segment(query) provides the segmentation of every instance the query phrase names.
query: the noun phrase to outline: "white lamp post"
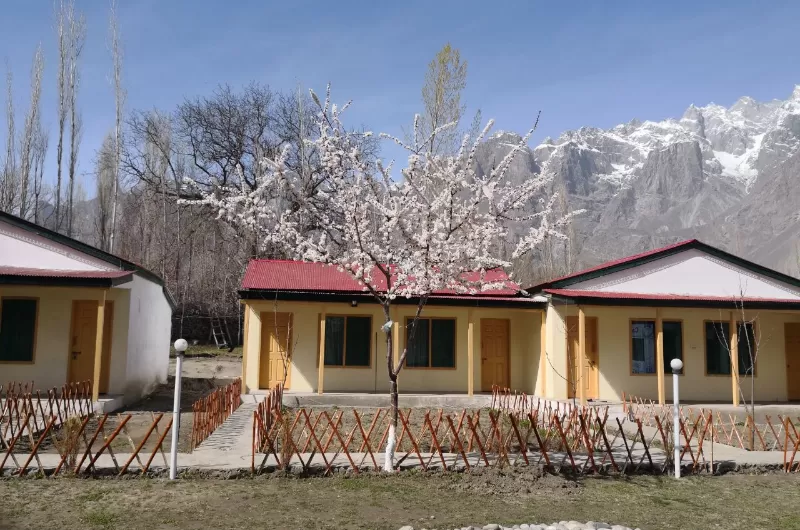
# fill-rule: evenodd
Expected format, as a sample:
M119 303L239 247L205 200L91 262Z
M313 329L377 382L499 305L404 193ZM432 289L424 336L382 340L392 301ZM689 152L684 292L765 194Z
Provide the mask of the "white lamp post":
M180 406L181 384L182 367L185 350L189 347L186 339L177 339L174 344L177 355L175 375L174 401L173 410L172 436L170 458L170 479L175 480L177 472L177 452L180 423Z
M683 367L683 363L681 359L675 358L670 363L673 375L673 419L674 441L674 468L675 478L680 478L680 422L679 399L679 376Z

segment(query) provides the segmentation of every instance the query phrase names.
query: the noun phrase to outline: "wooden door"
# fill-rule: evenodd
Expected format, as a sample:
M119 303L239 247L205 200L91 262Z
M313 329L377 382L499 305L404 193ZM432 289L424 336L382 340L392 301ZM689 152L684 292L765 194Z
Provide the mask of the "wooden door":
M787 398L790 400L800 400L800 323L785 323L785 347L787 382Z
M79 300L73 302L71 335L70 356L68 374L68 382L76 382L92 381L94 377L94 365L96 341L98 301L90 300ZM114 312L113 302L106 300L105 305L102 348L101 357L101 369L99 389L99 393L107 393L110 376L110 366Z
M73 301L73 311L68 382L75 383L93 380L96 339L98 302L90 300Z
M259 379L259 388L269 389L284 379L284 359L286 363L286 377L285 388L290 388L291 376L292 320L292 313L262 312L261 317L261 337Z
M481 391L491 391L493 385L504 387L510 387L509 376L509 319L481 319Z
M599 399L599 358L598 335L598 321L596 317L586 317L585 325L586 356L584 366L584 378L577 377L580 373L578 362L579 358L578 351L579 324L577 316L571 316L566 319L567 330L568 380L568 397L572 398L578 395L576 382L583 385L585 399Z

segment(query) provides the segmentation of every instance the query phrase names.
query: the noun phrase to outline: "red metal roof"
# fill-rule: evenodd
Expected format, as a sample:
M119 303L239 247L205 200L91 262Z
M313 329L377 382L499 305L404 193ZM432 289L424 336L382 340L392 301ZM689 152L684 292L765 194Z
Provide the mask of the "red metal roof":
M544 289L544 292L550 294L567 298L590 298L613 299L650 300L658 301L671 300L677 300L705 302L730 302L738 304L743 303L787 303L796 304L800 302L795 299L775 299L769 298L747 297L743 298L735 296L727 297L703 295L697 295L636 293L597 291L573 289Z
M250 260L242 282L242 290L268 290L337 293L363 293L365 289L349 273L338 270L338 267L319 263L285 260ZM483 291L477 295L459 294L449 290L436 291L435 296L456 298L467 297L504 297L508 299L522 298L517 285L509 280L507 274L503 271L498 269L486 272L486 282L505 281L507 288ZM380 290L385 290L385 282L382 277L375 275L375 286ZM474 281L478 279L478 272L465 274L465 280Z
M116 279L133 275L134 271L116 270L107 271L99 270L66 270L52 269L32 268L5 266L0 266L0 275L5 276L18 276L29 277L52 278L101 279Z
M546 282L531 288L533 290L544 285L548 285L560 281L580 276L589 273L613 267L630 262L634 261L674 249L699 243L698 239L690 239L648 251L618 259L605 262L593 267L588 268L583 270L550 280Z

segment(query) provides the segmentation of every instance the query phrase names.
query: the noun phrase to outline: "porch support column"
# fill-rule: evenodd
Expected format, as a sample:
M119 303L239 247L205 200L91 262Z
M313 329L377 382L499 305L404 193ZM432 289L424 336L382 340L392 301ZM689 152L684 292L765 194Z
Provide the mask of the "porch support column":
M244 313L244 333L242 338L243 342L242 349L242 366L241 379L244 387L243 391L247 394L247 374L248 344L249 327L250 319L249 317L250 313L250 309L249 305L246 301L242 301L242 305Z
M318 364L318 385L317 392L320 396L323 394L324 376L324 362L325 344L326 322L326 313L323 312L318 315L319 321L319 349L318 353L319 357Z
M99 398L99 391L102 368L102 359L103 341L105 306L107 291L103 289L101 297L98 301L98 306L96 320L96 329L95 344L92 389L92 401L97 402Z
M587 377L585 366L586 362L586 342L585 338L586 330L585 314L582 306L578 306L578 315L579 327L578 332L579 336L578 341L578 373L576 378L576 382L578 386L578 395L581 405L585 405L586 401L585 390L586 382L585 378Z
M469 397L473 396L474 392L474 326L473 311L470 309L468 313L467 342L468 364L468 383L467 388Z
M732 400L732 404L738 407L740 403L739 389L738 378L739 380L738 367L738 330L736 324L736 313L732 311L730 313L729 327L730 345L729 349L731 358L731 362Z
M541 378L540 392L542 396L547 396L547 368L548 364L547 359L547 344L546 321L546 310L541 312L540 344L540 355L539 378Z
M660 405L665 405L664 368L663 328L662 316L660 308L656 308L656 319L655 323L656 343L656 371L658 383L658 401Z

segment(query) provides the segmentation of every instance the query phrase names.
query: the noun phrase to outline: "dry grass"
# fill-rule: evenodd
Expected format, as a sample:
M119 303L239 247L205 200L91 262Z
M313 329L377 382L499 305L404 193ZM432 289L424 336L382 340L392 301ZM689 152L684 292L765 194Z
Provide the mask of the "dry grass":
M784 475L697 477L676 481L669 478L641 477L614 479L588 478L576 483L555 477L537 477L530 472L489 472L474 474L450 474L346 477L304 479L263 477L238 480L185 479L172 483L162 480L0 480L0 529L50 528L56 520L59 528L159 529L168 528L314 528L393 529L409 523L417 528L451 528L468 524L538 522L562 520L600 520L649 530L699 528L721 528L738 529L767 528L800 529L800 476Z

